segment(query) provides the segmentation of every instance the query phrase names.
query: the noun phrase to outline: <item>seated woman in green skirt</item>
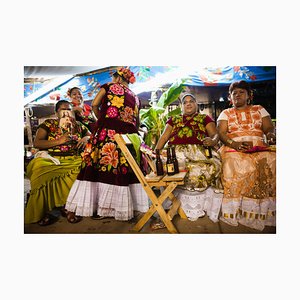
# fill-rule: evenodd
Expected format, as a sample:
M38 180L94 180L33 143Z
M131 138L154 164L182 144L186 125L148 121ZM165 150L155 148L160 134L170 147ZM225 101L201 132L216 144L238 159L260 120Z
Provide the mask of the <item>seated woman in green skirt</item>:
M39 225L48 225L57 219L54 215L50 214L50 211L57 207L61 208L64 214L64 206L71 187L79 172L81 164L81 160L80 151L83 150L90 137L90 132L83 124L75 120L75 116L70 101L62 100L56 103L55 110L57 117L56 119L48 119L39 125L34 142L34 146L40 150L32 161L28 165L26 174L30 180L31 189L29 198L26 204L25 211L25 224L39 222Z

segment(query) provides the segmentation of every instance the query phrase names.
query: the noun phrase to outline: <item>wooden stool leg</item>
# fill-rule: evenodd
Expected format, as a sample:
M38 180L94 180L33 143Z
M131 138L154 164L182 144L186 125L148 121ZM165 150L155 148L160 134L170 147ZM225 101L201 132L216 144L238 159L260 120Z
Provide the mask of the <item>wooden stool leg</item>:
M172 201L172 205L170 209L167 214L170 220L172 220L175 215L176 215L178 210L180 206L180 201L176 199L173 199Z
M180 206L178 210L178 214L179 214L181 218L186 219L188 219L184 211L181 206Z
M155 212L156 210L153 204L149 209L137 223L133 228L132 230L135 231L140 231L141 229L147 222Z
M176 187L177 185L177 184L173 182L169 184L159 197L158 199L158 203L154 204L156 207L156 209L161 219L164 223L169 231L169 232L173 233L177 233L177 231L175 227L165 211L162 205L162 203L166 200Z
M173 224L169 218L162 205L162 204L169 196L176 187L176 183L171 183L163 192L157 199L157 197L152 190L147 191L147 189L145 189L150 199L153 204L152 205L149 209L133 228L134 231L139 231L156 211L157 211L161 219L164 223L169 231L169 232L173 233L177 233L177 231Z

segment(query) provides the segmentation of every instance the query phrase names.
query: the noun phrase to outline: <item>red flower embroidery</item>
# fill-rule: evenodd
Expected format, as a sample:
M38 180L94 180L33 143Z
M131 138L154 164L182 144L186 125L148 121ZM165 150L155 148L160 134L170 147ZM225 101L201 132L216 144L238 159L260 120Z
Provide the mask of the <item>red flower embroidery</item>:
M106 130L104 129L103 128L99 135L99 140L102 141L105 139L106 135Z
M61 153L62 152L68 151L69 147L65 145L64 145L60 146Z
M116 95L124 95L124 89L119 85L115 84L110 86L110 90Z
M118 116L118 109L115 107L114 106L110 106L107 110L107 116L110 118L114 118Z
M108 135L111 140L114 140L114 136L116 133L116 131L114 130L110 130L109 128L108 133Z
M121 169L122 174L127 174L127 168L124 166L122 166Z

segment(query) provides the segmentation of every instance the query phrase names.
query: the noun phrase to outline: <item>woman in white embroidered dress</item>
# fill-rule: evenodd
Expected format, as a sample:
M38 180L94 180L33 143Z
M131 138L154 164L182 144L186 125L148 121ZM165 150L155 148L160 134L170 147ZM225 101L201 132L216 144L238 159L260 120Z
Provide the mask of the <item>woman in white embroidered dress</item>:
M275 144L276 139L272 122L269 113L260 105L251 105L252 95L249 84L245 81L238 81L231 84L229 88L229 97L234 107L224 110L217 119L219 138L225 144L219 149L222 161L222 181L224 188L224 195L222 203L222 213L221 220L233 226L238 226L238 223L259 230L263 230L266 225L271 226L276 226L275 218L276 206L275 202L276 198L276 154L274 150L270 145Z

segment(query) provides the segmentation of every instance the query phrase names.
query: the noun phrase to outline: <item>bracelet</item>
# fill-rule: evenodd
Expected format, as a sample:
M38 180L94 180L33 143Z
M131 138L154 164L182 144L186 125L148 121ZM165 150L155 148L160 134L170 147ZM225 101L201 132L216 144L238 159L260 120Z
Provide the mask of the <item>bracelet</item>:
M231 139L227 139L226 143L230 145L232 145L233 142L235 142Z

